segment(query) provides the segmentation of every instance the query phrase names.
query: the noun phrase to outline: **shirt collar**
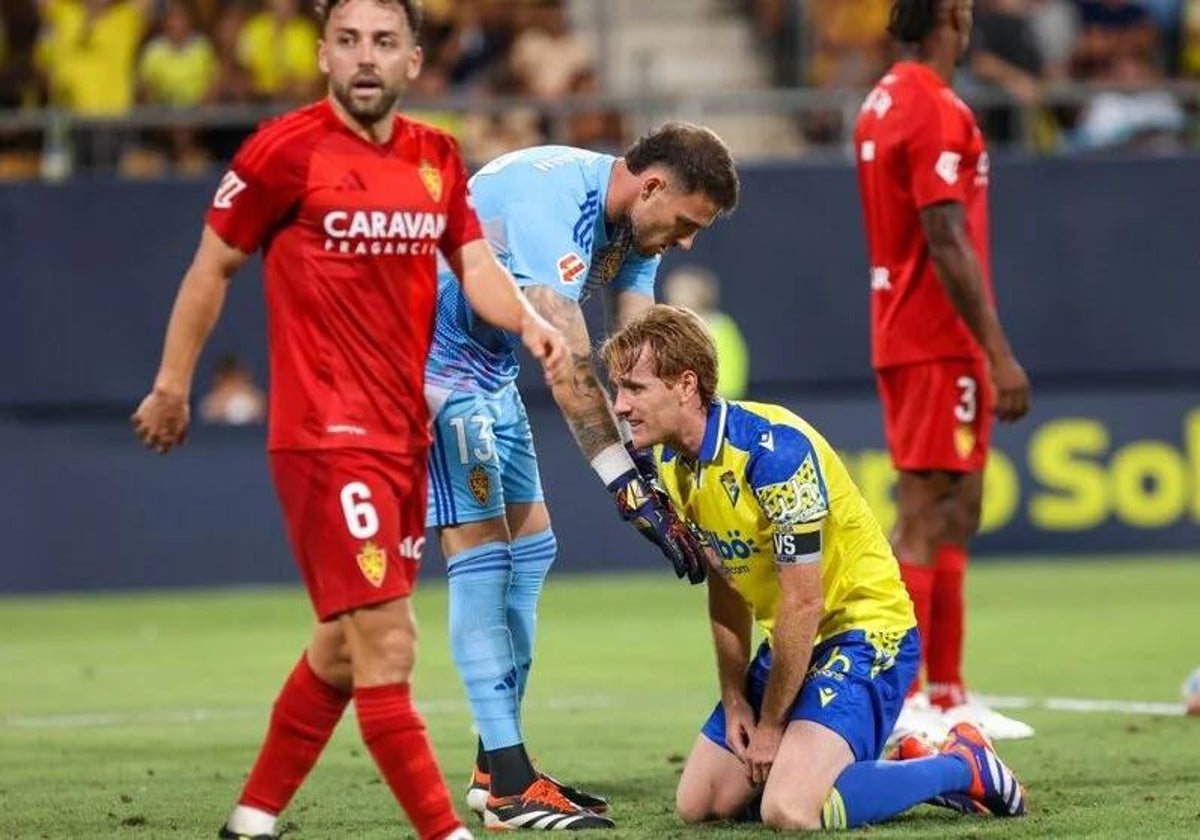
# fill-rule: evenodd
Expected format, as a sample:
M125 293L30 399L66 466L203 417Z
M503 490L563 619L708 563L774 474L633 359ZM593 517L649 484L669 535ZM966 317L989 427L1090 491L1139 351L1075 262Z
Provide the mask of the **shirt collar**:
M715 460L725 435L725 431L728 405L723 399L715 398L708 410L705 432L698 454L700 463L710 463Z
M905 61L897 64L893 70L903 70L927 86L937 90L945 89L950 87L940 75L929 66L917 61Z

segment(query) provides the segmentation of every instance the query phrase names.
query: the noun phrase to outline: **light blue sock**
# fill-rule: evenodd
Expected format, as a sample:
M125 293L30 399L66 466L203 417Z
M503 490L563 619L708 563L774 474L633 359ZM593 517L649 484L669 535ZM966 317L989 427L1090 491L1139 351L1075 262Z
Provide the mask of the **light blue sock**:
M511 543L513 573L507 599L507 623L511 633L518 680L518 701L523 700L531 668L537 621L537 607L544 581L556 556L556 539L552 530L547 530L519 538Z
M822 825L827 828L850 828L884 821L938 795L965 791L971 784L971 772L964 760L951 754L903 761L862 761L848 766L838 777L822 812Z
M493 750L521 743L523 739L520 731L516 674L511 634L506 624L506 600L512 574L512 560L507 543L490 542L456 554L448 559L449 629L453 658L465 689L485 750Z

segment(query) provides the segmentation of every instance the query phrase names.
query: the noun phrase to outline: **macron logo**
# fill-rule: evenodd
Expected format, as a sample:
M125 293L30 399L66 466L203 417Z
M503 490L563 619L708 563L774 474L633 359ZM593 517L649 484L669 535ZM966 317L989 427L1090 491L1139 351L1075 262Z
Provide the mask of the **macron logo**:
M939 157L935 165L935 171L937 175L949 185L956 185L959 175L959 167L961 160L961 155L950 151L943 151Z
M234 171L228 171L222 179L216 191L213 201L213 207L217 209L230 209L234 198L246 189L247 185Z
M759 444L770 451L774 451L773 433L770 430L762 434L759 441Z

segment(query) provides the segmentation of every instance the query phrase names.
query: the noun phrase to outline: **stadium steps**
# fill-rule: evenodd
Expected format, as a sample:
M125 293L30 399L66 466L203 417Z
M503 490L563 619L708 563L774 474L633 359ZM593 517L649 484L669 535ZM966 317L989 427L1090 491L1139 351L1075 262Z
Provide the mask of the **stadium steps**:
M796 154L802 148L795 122L783 115L759 113L707 113L686 101L687 95L696 93L765 90L771 86L771 68L757 42L750 22L734 2L722 0L572 0L572 18L579 30L589 38L597 55L601 55L601 27L607 25L607 66L603 68L610 91L631 94L651 92L676 95L686 98L671 112L637 114L636 127L639 131L668 118L683 118L705 123L721 134L739 157L758 157Z

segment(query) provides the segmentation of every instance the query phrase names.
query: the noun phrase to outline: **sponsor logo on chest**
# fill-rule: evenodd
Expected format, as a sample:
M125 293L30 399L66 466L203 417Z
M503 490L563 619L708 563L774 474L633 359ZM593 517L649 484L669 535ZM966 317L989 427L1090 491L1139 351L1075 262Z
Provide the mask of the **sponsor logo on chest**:
M390 255L415 256L435 254L438 242L445 230L447 222L446 213L425 211L397 211L333 209L325 213L322 222L325 238L324 251L333 253L361 255Z

